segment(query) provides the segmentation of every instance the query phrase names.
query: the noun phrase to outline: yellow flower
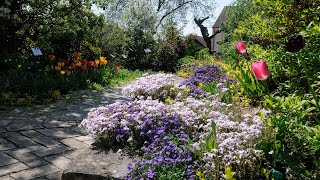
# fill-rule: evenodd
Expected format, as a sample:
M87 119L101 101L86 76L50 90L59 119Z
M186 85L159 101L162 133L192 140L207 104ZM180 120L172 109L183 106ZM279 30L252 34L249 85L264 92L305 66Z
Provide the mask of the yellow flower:
M100 57L100 65L104 65L107 64L107 61L105 57Z
M99 62L99 60L95 60L95 64L98 65L99 65L100 60Z
M64 62L58 62L58 66L61 67L63 67L65 65Z
M80 67L81 66L81 62L79 62L74 65Z
M64 75L66 72L64 71L60 71L60 74Z
M61 67L59 66L55 66L55 70L60 71L61 69Z

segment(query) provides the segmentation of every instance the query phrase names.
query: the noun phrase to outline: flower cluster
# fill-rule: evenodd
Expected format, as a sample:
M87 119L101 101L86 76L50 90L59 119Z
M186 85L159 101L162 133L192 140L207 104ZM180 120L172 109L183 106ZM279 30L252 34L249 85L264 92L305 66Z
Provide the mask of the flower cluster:
M254 149L255 144L265 127L263 123L258 116L253 116L249 114L241 115L241 111L236 111L232 104L227 104L217 101L218 95L216 96L209 96L199 99L193 97L189 97L183 100L177 101L171 105L170 109L177 113L196 133L193 134L194 139L197 140L193 145L194 151L198 151L202 152L205 148L204 145L209 134L212 130L211 126L214 121L217 127L216 131L217 137L216 141L218 146L213 152L205 150L204 155L205 169L203 170L209 174L213 173L217 176L223 172L223 168L231 165L234 166L251 167L261 155L262 152ZM244 169L238 168L236 172L240 174ZM218 163L221 166L217 166ZM254 171L252 168L250 171Z
M113 104L109 105L105 107L94 108L90 110L86 119L84 119L80 125L80 127L83 127L87 133L93 136L97 139L102 137L106 141L114 142L115 139L118 143L123 142L123 143L132 141L133 140L140 140L140 130L145 124L146 119L151 118L155 118L160 116L162 110L165 110L165 105L162 103L155 100L148 99L146 100L141 100L137 99L137 100L130 102L117 102Z
M247 114L242 116L240 111L236 111L233 105L219 102L219 95L207 95L202 97L184 96L183 91L179 91L170 103L159 101L159 97L169 97L161 93L164 87L175 87L173 83L173 75L156 74L143 77L124 89L123 94L136 99L126 102L117 102L108 106L91 109L87 118L83 120L80 126L97 140L111 146L117 145L122 148L128 147L141 154L140 159L136 161L134 166L129 165L129 173L126 179L156 179L160 177L164 179L196 179L200 170L207 179L223 178L225 168L232 169L241 180L242 173L250 173L256 171L254 164L258 161L262 152L254 149L257 140L263 132L264 125L258 117ZM226 77L217 66L200 68L196 73L193 83L198 82L205 83L213 81L222 83L227 81L232 82L233 80ZM211 149L206 146L208 138L213 132L217 135L214 140L217 146ZM213 124L217 125L215 129L211 128ZM186 86L180 86L180 90Z
M148 97L152 97L152 99L158 99L162 101L163 101L168 98L175 98L177 89L174 85L174 80L175 76L170 74L155 74L153 75L149 75L139 78L134 82L128 86L124 87L122 93L126 96L133 98L142 97L146 98Z
M226 76L224 72L221 70L219 66L215 66L213 65L211 66L207 66L201 67L195 71L195 73L193 77L186 79L182 82L182 85L187 86L189 86L191 91L192 95L197 96L205 94L207 94L206 91L205 91L200 88L199 89L199 85L209 83L215 82L216 83L232 83L236 81Z
M169 114L163 114L158 120L147 121L146 125L142 128L141 137L145 137L145 139L149 139L149 141L145 141L143 146L141 149L143 152L143 156L141 160L137 161L135 167L129 168L130 172L126 179L138 179L142 178L147 179L154 179L157 177L163 176L168 177L168 173L169 169L176 168L180 169L178 174L175 170L175 175L171 175L170 178L177 179L193 179L195 176L195 167L192 156L193 154L193 150L187 146L190 139L192 139L190 128L183 122L179 116L173 113ZM163 171L164 166L166 170Z
M81 53L79 52L74 52L73 56L74 58L73 59L69 59L62 61L57 61L55 66L54 67L55 70L60 72L60 74L70 74L75 71L80 70L87 72L90 70L94 70L98 68L99 66L103 66L107 64L108 61L107 61L105 57L100 57L100 58L96 60L88 61L84 59L81 58ZM53 55L49 55L48 58L51 61L55 61L56 59L57 58Z

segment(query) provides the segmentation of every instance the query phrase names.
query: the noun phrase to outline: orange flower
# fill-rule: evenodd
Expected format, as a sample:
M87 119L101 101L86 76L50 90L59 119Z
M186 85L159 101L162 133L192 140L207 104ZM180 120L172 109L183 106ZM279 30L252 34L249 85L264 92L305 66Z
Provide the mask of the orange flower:
M51 61L56 59L55 55L52 55L52 54L48 56L48 59L51 60Z
M121 66L115 66L116 70L120 70L121 68Z
M75 66L75 63L71 63L70 66L72 68L76 67Z
M75 56L77 58L81 56L81 53L79 52L74 52L73 56L74 54L74 58Z

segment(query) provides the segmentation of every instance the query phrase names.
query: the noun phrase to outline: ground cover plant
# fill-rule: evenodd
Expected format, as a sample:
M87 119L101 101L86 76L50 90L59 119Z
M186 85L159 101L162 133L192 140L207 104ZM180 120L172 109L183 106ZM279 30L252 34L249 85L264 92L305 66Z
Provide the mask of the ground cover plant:
M129 173L126 179L191 179L204 178L208 179L229 176L231 170L231 177L242 178L255 178L263 175L260 158L263 152L254 148L265 128L264 123L255 115L244 115L231 104L220 102L219 93L225 93L220 90L227 87L222 85L213 96L204 91L202 98L194 97L190 87L183 85L174 86L172 81L173 75L161 74L143 76L136 81L124 88L123 92L131 97L133 101L112 104L105 107L93 108L80 125L85 131L94 137L97 141L110 147L120 147L140 154L140 158L133 164L129 166ZM211 71L202 74L218 83L220 79L215 79L216 74ZM177 92L175 96L166 96L165 85ZM204 83L208 80L204 78L198 81ZM204 68L213 68L209 66L200 68L200 72ZM221 73L216 66L217 73ZM159 83L155 83L158 78Z

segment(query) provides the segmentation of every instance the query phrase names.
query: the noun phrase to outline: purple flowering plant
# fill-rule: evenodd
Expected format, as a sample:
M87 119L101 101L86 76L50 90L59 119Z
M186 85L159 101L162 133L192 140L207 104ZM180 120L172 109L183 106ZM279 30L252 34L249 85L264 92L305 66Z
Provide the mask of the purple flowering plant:
M198 87L205 84L218 83L228 83L230 84L236 82L233 79L226 76L219 66L211 65L213 66L205 66L201 67L195 71L195 73L193 77L185 79L182 83L182 85L190 87L191 95L196 97L200 97L208 94L206 91L201 88Z
M140 78L123 92L135 99L127 102L117 102L108 106L91 109L87 118L79 125L99 142L109 146L115 146L132 151L140 155L133 165L129 165L129 172L125 179L197 179L199 174L207 179L223 178L225 169L229 167L238 179L248 178L245 173L249 173L251 178L260 173L258 166L262 152L255 149L255 144L265 128L259 117L248 114L244 116L234 105L221 102L218 94L223 92L219 88L215 95L206 94L201 96L196 93L202 93L198 87L200 83L219 82L218 86L224 88L223 83L233 81L221 73L218 66L211 66L201 68L197 71L195 81L185 81L195 86L185 85L179 86L177 93L170 103L159 101L159 93L161 88L169 84L171 86L171 75L167 77L163 74L143 77L149 81L143 83ZM155 77L161 78L159 82L154 83L148 82ZM171 98L166 95L160 98ZM189 94L190 90L194 94Z

